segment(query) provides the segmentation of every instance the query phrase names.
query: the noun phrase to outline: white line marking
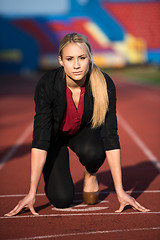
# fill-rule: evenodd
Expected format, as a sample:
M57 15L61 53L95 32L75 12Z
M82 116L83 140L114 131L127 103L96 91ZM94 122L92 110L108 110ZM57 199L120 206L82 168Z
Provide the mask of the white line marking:
M9 195L0 195L0 198L7 198L10 197L8 198L13 197L23 197L27 195L28 194L13 194ZM45 193L40 193L36 194L37 197L41 196L45 196Z
M120 113L116 114L118 115L118 120L120 124L123 128L133 140L136 144L143 152L147 157L153 164L157 169L160 173L160 163L156 156L151 152L151 151L144 143L135 132L131 127L121 115Z
M75 207L73 208L80 207L86 207L89 205L87 204L80 204L76 205L72 204L71 206L72 208ZM81 203L82 202L82 198L81 200L74 200L73 203ZM104 201L102 201L97 202L101 204L105 203L109 203L109 201L108 201L102 200ZM55 207L55 209L56 209L56 208Z
M19 238L15 240L28 240L41 239L52 238L65 237L70 236L87 235L103 234L112 233L124 232L141 231L145 231L156 230L160 230L160 227L154 227L150 228L143 228L129 229L125 229L121 230L123 229L109 230L101 231L87 232L71 233L63 234L59 234L44 236L40 236L25 238Z
M19 216L21 215L13 216L4 216L0 217L0 219L12 219L16 218L14 219L23 218L34 218L51 217L65 217L72 216L70 217L85 216L102 216L109 215L107 216L114 215L122 215L120 216L127 215L138 215L136 214L140 215L155 214L160 214L160 212L140 212L136 211L138 212L129 212L115 213L117 212L109 213L66 213L58 214L60 213L54 214L48 214L36 215L38 216L34 215L25 215Z
M128 193L160 193L160 190L143 190L145 191L141 190L137 190L135 191L133 190L134 191L131 190L129 191L125 191ZM113 193L116 194L116 192L114 191L105 191L101 192L100 190L100 195L103 194L109 194ZM77 192L74 194L80 195L83 193L81 192Z
M58 208L60 209L56 208L52 208L52 210L56 211L71 212L82 212L97 211L106 209L109 207L87 207L89 208L82 209L68 208L62 209Z
M125 191L128 193L160 193L160 190L147 190L143 191L143 190L136 191L132 190L134 191ZM27 195L28 194L13 194L9 195L0 195L0 198L4 198L17 197L23 197ZM100 195L107 194L116 193L113 191L107 191L103 192L100 192ZM36 197L45 196L45 193L38 193L37 195L36 193ZM82 192L75 192L75 195L82 195ZM77 201L81 201L79 200L74 200Z
M30 123L27 127L23 133L18 139L13 146L9 151L3 158L0 163L0 170L4 167L5 163L9 160L16 151L23 143L29 135L31 133L32 129L33 123Z

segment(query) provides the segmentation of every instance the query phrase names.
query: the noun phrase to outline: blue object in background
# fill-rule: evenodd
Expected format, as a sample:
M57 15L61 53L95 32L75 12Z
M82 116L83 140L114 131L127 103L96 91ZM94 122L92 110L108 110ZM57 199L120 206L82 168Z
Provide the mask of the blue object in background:
M147 55L148 62L149 64L153 64L160 65L160 49L154 49L156 50L152 49L154 50L148 50Z
M26 34L22 31L11 25L8 20L0 18L0 28L2 33L3 33L0 38L0 73L16 73L21 71L25 71L37 69L38 67L38 62L39 54L37 44L34 40L33 38Z

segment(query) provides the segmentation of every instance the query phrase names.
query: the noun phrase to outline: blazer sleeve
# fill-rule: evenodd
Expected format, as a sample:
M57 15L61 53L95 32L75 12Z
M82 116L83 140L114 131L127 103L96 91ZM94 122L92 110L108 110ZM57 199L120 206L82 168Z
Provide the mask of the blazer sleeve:
M34 96L35 104L35 111L34 124L33 135L32 148L36 148L40 149L45 150L47 151L50 145L51 134L52 128L52 101L49 96L49 88L50 88L48 83L50 80L51 76L50 75L52 74L45 74L40 80L37 85L35 92L35 98Z
M106 115L105 122L102 126L100 130L101 135L104 145L105 151L107 150L120 149L120 146L118 132L116 111L116 89L114 84L112 80L108 75L104 73L107 83L107 87L109 99L109 107Z

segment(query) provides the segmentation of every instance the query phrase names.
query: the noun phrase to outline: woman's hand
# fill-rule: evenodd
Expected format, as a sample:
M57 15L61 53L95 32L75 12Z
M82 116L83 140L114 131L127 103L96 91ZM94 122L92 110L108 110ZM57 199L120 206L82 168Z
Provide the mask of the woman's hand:
M120 206L118 210L114 211L117 212L122 212L124 210L125 206L130 205L131 205L131 207L135 210L137 210L141 212L147 212L151 210L145 208L137 202L134 198L129 195L124 191L123 191L119 194L117 194L119 202L120 202Z
M20 201L19 202L13 210L6 214L4 215L7 216L13 216L17 214L24 208L29 208L30 210L33 215L40 215L35 211L34 206L35 200L35 196L38 186L40 178L42 173L43 167L45 163L47 154L47 151L39 149L33 148L32 147L31 156L31 174L30 189L28 194Z
M14 209L9 212L10 213L5 214L5 216L13 216L17 214L24 208L29 208L32 214L35 215L40 215L35 211L34 207L35 199L35 195L29 194L28 195L18 202L18 203Z

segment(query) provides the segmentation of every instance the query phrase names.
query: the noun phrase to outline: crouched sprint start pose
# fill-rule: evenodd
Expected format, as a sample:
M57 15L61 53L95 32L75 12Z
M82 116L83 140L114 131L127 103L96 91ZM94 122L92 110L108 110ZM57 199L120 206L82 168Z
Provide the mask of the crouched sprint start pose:
M126 205L130 205L134 208L140 211L150 211L138 203L135 199L128 195L123 189L121 175L120 150L119 138L117 132L116 103L116 92L114 83L108 75L104 73L94 64L91 51L91 47L86 36L75 33L66 35L61 41L59 48L59 62L61 67L48 72L40 79L36 88L35 95L35 108L36 112L34 120L34 126L31 156L31 180L29 193L17 204L15 208L6 215L11 216L16 214L21 211L23 207L28 207L33 214L37 214L34 207L36 193L41 175L43 173L45 184L45 192L48 199L55 207L60 208L69 207L73 200L74 194L74 188L69 166L69 160L68 147L74 151L78 157L80 162L84 167L84 175L83 198L84 202L88 204L97 204L99 195L98 188L98 183L96 177L96 173L103 163L106 157L110 167L120 207L117 211L121 213Z

